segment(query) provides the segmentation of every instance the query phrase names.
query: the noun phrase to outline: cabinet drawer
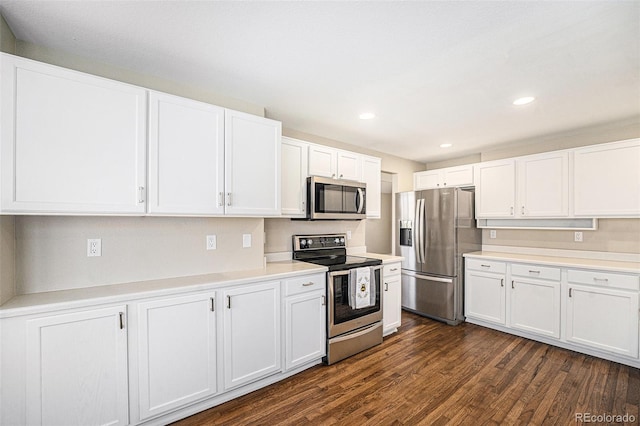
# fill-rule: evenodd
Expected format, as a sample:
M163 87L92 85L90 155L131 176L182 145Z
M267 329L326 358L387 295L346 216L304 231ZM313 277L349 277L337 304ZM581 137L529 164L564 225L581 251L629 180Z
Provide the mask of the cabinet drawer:
M393 264L383 265L383 277L388 278L392 277L393 276L400 276L401 272L401 267L400 263L391 263Z
M316 274L314 275L310 275L299 277L293 278L285 281L285 296L289 296L315 290L325 290L325 274Z
M548 280L559 281L561 277L561 272L560 268L537 266L539 265L516 264L512 264L511 268L511 272L512 276L527 277L532 278L536 278Z
M503 262L485 260L468 258L465 261L466 268L471 270L475 270L489 272L504 273L506 270L506 264Z
M568 272L568 282L581 284L596 285L604 287L625 289L630 290L639 290L640 284L640 277L635 275L620 274L616 273L596 271L573 270L569 269Z

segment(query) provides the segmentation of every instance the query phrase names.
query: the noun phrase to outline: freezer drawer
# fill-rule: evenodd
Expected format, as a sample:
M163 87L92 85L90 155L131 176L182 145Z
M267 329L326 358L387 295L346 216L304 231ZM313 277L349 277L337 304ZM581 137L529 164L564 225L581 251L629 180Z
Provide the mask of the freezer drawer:
M456 318L456 310L455 277L448 278L428 276L409 271L403 270L401 275L402 289L402 308L417 313L421 315L444 321L448 323L457 323L460 318Z

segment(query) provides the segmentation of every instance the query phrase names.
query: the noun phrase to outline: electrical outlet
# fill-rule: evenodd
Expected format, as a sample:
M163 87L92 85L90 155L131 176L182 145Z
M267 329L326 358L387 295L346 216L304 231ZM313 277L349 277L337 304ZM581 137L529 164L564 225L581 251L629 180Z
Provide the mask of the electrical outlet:
M216 235L207 235L206 238L206 250L215 250L217 247L217 240Z
M497 231L495 230L490 230L490 237L491 239L495 239L497 236Z
M250 234L243 234L243 248L250 248L252 244L252 235Z
M346 232L347 238L349 241L352 237L351 231L348 231Z
M87 256L90 257L97 257L101 256L101 239L88 239L87 242Z
M577 242L583 242L583 233L580 231L576 231L574 234L574 241Z

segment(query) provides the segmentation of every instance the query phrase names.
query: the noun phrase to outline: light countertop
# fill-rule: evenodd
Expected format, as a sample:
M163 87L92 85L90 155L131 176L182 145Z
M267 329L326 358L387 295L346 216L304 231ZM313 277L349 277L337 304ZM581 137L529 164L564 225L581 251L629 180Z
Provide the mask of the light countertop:
M400 262L404 259L402 258L404 257L398 256L373 253L364 252L366 253L358 253L353 255L356 256L367 257L377 259L381 259L383 264L387 264L396 262Z
M463 257L513 262L530 263L541 265L546 265L564 267L574 267L578 268L604 270L614 272L620 272L640 274L640 263L636 262L631 262L611 260L592 259L568 257L535 255L484 251L465 253Z
M289 260L289 261L267 263L265 268L243 271L239 271L171 278L102 286L18 295L8 301L0 307L0 318L57 310L107 303L126 303L136 299L183 293L187 292L212 290L224 286L245 284L272 279L277 280L299 275L327 272L327 268L323 266Z

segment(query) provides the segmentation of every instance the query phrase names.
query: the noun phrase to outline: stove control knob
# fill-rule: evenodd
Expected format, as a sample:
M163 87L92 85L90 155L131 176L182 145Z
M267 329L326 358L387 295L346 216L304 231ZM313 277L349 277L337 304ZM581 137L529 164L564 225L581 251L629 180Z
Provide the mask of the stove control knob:
M301 246L305 246L307 242L306 240L302 239L301 241L300 239L300 244Z
M340 240L339 238L335 238L334 242L337 244L341 241Z
M340 242L344 244L345 240L344 238L340 238Z
M308 245L312 245L313 244L313 240L312 239L308 239L307 242Z

